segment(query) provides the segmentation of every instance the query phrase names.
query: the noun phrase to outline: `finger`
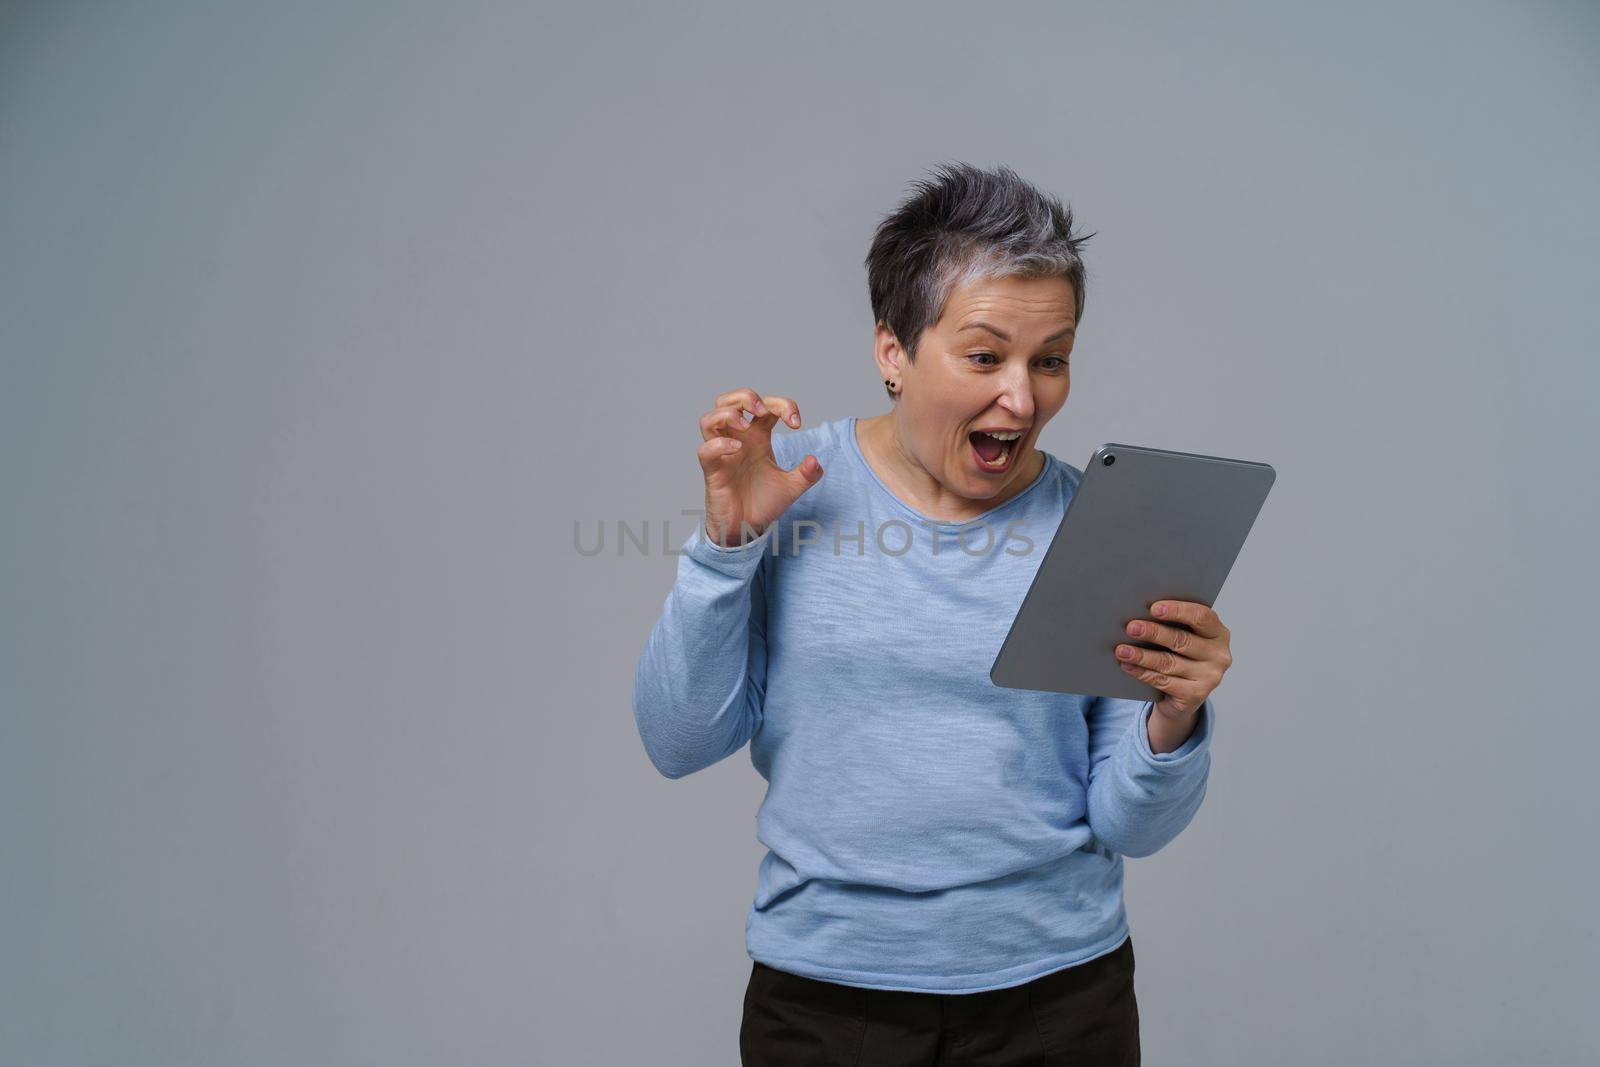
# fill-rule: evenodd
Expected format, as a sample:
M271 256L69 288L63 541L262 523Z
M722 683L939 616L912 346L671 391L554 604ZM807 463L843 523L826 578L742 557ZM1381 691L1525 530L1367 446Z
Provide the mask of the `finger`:
M736 436L742 434L749 424L745 422L741 409L737 404L718 408L701 416L700 427L703 438L708 440L716 436Z
M1121 664L1122 669L1133 677L1183 702L1192 702L1197 707L1203 698L1200 687L1192 681L1131 664Z
M714 437L705 441L697 449L697 457L703 470L709 472L736 455L742 447L742 442L732 437Z
M1131 645L1121 644L1114 649L1114 654L1123 667L1135 667L1166 676L1194 679L1200 677L1196 662L1168 651L1146 649Z
M765 414L765 408L761 401L760 395L753 389L745 388L730 391L719 395L714 402L714 407L720 407L732 404L739 404L757 416Z
M1212 608L1202 603L1171 600L1162 600L1151 604L1151 613L1167 622L1176 622L1189 627L1205 638L1219 638L1225 631L1220 618Z
M1218 642L1198 636L1195 632L1184 628L1166 626L1149 619L1137 619L1129 622L1125 628L1129 636L1169 648L1187 658L1197 660L1220 659L1221 646Z
M802 493L820 480L824 472L817 457L813 454L808 453L797 466L789 472L791 479L795 480L798 493Z
M792 399L775 395L768 395L761 398L769 414L782 419L790 428L799 428L801 420L798 407Z

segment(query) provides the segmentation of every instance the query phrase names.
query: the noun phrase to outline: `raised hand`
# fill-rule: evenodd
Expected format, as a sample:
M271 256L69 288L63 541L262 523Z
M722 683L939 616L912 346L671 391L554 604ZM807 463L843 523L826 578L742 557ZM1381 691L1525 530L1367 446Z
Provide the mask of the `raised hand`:
M792 400L778 396L762 396L751 389L738 389L717 396L713 410L702 416L699 423L704 442L696 451L705 477L706 533L714 544L733 548L755 538L782 515L797 498L822 478L823 470L815 456L808 453L796 467L787 471L778 466L771 450L771 432L780 417L792 430L801 426L798 408ZM743 412L749 411L754 418L747 423Z

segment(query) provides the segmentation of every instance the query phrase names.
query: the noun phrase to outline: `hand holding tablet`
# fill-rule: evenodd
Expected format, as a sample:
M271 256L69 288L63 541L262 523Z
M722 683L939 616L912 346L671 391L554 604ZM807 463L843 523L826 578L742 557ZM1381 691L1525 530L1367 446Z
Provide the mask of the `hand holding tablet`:
M1205 604L1167 599L1151 605L1149 613L1157 618L1137 619L1126 624L1125 633L1162 647L1154 651L1148 645L1118 644L1114 652L1124 673L1157 689L1156 711L1180 718L1198 710L1221 681L1226 670L1232 665L1231 633L1214 610Z
M991 679L999 686L1158 701L1212 689L1232 658L1226 647L1227 630L1211 608L1276 477L1269 464L1108 443L1093 454L992 668ZM1119 645L1137 649L1130 661L1116 655ZM1159 605L1170 605L1172 613L1164 617L1151 613Z

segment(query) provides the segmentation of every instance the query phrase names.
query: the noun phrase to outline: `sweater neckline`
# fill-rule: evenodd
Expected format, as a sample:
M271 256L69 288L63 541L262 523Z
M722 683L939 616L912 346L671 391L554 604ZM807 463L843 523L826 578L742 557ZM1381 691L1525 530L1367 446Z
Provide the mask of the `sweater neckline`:
M1052 470L1056 460L1050 453L1039 450L1045 460L1038 474L1026 487L1008 500L971 518L963 520L939 520L923 515L889 489L867 461L858 441L856 429L857 416L851 415L845 428L849 452L866 476L895 507L916 519L920 524L935 526L943 530L953 531L987 519L1013 506L1034 492Z

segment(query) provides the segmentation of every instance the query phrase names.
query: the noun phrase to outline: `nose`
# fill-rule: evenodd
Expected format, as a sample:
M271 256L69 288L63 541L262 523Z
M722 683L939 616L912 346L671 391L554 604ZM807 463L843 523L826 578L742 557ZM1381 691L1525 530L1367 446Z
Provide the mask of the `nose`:
M1010 369L1002 384L1003 391L998 399L1001 406L1019 420L1029 421L1033 418L1035 406L1032 394L1032 381L1026 365Z

